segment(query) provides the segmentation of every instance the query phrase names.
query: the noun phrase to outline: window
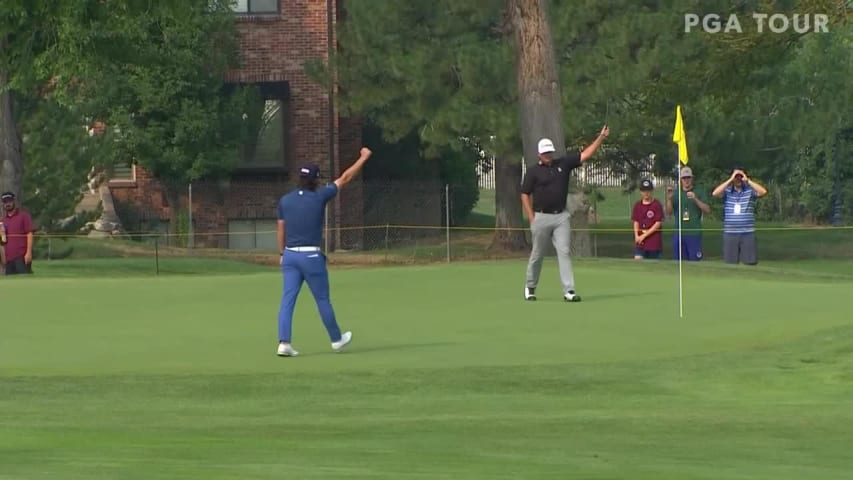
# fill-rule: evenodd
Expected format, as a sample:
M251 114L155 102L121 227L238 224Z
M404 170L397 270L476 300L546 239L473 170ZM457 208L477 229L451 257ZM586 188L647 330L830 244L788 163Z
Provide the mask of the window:
M229 220L228 225L228 248L239 250L263 250L275 252L278 248L277 241L277 220L273 219L250 219L248 220Z
M121 164L113 166L113 171L110 176L110 180L119 181L135 181L135 166L129 163L126 164Z
M232 4L232 8L236 13L251 14L265 14L278 13L279 4L279 0L234 0Z
M239 129L241 145L237 154L236 171L242 173L286 173L290 147L290 92L288 82L261 82L257 83L233 83L225 85L224 94L241 96L237 100L243 109L235 119L235 128Z
M250 132L250 141L242 146L240 168L283 168L285 164L285 138L286 134L285 119L286 105L283 100L273 99L261 100L251 112L244 113L244 119Z
M89 174L90 188L92 188L102 180L107 180L111 186L121 186L134 184L136 180L136 167L130 162L120 162L105 170L97 170ZM95 174L94 179L92 176L93 173Z

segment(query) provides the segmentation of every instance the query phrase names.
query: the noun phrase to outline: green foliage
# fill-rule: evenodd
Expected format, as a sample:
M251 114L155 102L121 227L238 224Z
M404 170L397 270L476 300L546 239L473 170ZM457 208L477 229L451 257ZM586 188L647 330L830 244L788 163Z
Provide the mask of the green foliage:
M779 218L823 222L830 220L837 182L841 186L841 196L846 198L846 179L853 177L853 151L850 147L849 133L853 128L853 91L848 84L853 75L853 58L851 38L853 25L833 25L829 33L805 37L789 48L784 62L772 69L774 79L765 83L763 88L751 89L743 104L742 113L734 118L733 135L750 139L751 143L744 141L754 153L743 159L753 165L755 172L783 189L786 207L779 212Z
M340 33L343 52L335 64L342 87L342 104L347 111L365 115L381 127L387 140L396 141L416 130L430 156L445 147L460 149L459 137L480 138L497 137L499 150L518 148L518 116L514 106L515 95L512 48L502 31L502 0L428 1L401 2L394 0L375 0L368 2L350 2L346 4L347 18Z
M437 179L436 184L449 185L451 192L451 224L457 224L464 221L471 212L479 198L479 188L476 167L479 160L479 152L460 141L460 145L453 147L447 146L436 149L425 149L417 132L412 132L396 141L390 142L386 140L382 129L369 121L363 132L363 140L374 152L375 159L366 164L364 173L366 181L379 180L410 180ZM444 204L441 212L445 212Z
M449 187L450 203L450 226L459 225L466 221L479 199L479 192L478 175L475 167L479 160L479 152L469 149L456 150L452 148L444 148L439 157L441 179Z
M848 198L851 158L850 149L833 150L839 133L852 127L853 32L849 20L850 4L831 0L758 1L733 4L725 0L680 0L665 2L552 0L549 11L562 84L564 121L568 145L583 146L606 120L612 132L598 160L635 180L643 174L641 160L656 153L655 174L673 174L676 159L671 138L676 103L683 105L692 165L700 181L711 186L725 179L733 165L747 166L753 177L784 192L775 208L762 207L767 214L796 219L828 220L838 175L843 198ZM514 88L513 53L503 23L503 2L484 0L431 3L379 1L347 3L348 18L341 36L345 50L336 63L348 108L374 120L391 140L401 139L415 129L428 148L460 148L459 138L497 138L496 152L517 150L518 127ZM770 11L784 13L830 13L829 34L759 34L750 14ZM684 12L738 14L745 32L728 34L684 33Z
M22 118L21 133L27 140L24 171L30 186L26 196L49 223L73 207L74 188L85 183L83 158L104 166L135 161L173 188L199 178L216 178L230 173L245 134L252 133L241 123L252 92L223 93L224 73L237 63L237 34L229 0L140 3L131 1L69 0L24 2L11 0L4 3L0 39L7 48L0 48L0 70L10 72L9 87L19 98L37 105ZM110 127L100 143L105 148L95 156L89 149L95 141L82 148L72 131L94 119L103 121ZM49 141L45 129L59 131L59 141ZM50 118L48 110L58 114Z
M55 71L61 80L52 94L62 102L89 111L94 117L103 119L110 127L106 139L115 142L111 153L113 162L132 159L170 185L184 185L194 179L223 176L231 171L241 142L242 116L248 97L241 92L231 95L223 94L224 73L236 60L236 32L232 16L226 2L189 1L153 5L121 2L110 8L92 4L71 9L59 19L58 39L40 59L39 66L44 77Z
M18 125L23 133L23 147L27 160L27 167L24 173L24 185L29 187L24 191L23 202L31 212L36 223L51 231L56 227L56 222L72 215L78 202L82 198L89 170L93 163L100 162L109 146L97 138L88 137L83 120L69 110L50 100L30 99L20 103Z
M4 48L0 48L0 71L7 72L9 84L5 87L17 94L28 94L36 91L44 85L35 68L36 60L50 42L55 31L54 22L59 13L69 2L65 0L48 1L4 0L0 17L0 40ZM85 3L81 0L78 4Z
M370 147L374 154L370 161L364 166L364 177L367 181L376 180L432 178L437 174L436 163L424 161L422 152L421 143L417 132L413 131L404 136L392 141L387 140L383 129L369 120L363 128L362 133L363 142Z

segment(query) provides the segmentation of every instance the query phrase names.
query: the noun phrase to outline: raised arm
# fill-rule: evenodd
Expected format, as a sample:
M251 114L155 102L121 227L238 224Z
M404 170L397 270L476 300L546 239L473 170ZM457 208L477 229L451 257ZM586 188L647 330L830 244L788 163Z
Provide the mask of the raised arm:
M340 189L354 178L360 171L367 160L372 154L371 150L363 146L360 151L360 156L353 165L352 165L343 172L340 177L334 180L335 185Z
M581 162L583 162L590 158L600 146L603 142L605 138L609 135L609 128L605 125L598 136L592 144L588 146L581 152L580 157Z
M734 180L737 174L742 174L741 170L735 170L727 180L723 182L715 188L712 192L712 196L718 198L722 197L725 189L729 187Z
M700 199L698 195L695 194L695 192L689 192L687 195L688 198L692 200L703 213L708 214L711 212L711 206L706 203Z
M666 191L665 216L670 217L673 213L673 200L674 190L672 186L667 186Z
M768 191L764 186L755 181L750 179L744 173L743 181L753 188L757 197L762 197L766 195Z

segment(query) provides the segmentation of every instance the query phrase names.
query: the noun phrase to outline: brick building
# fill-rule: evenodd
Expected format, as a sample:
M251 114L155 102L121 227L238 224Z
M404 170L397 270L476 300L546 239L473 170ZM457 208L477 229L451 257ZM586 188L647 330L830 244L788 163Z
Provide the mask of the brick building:
M340 14L338 0L237 0L235 4L235 17L240 35L240 67L225 76L229 84L250 84L258 86L264 98L264 127L250 153L241 155L238 167L227 181L202 183L192 186L192 218L195 246L220 248L276 250L276 201L292 187L299 166L307 162L319 163L324 176L336 176L356 159L361 143L361 128L357 122L339 116L335 110L334 95L330 96L327 88L311 81L304 72L304 62L318 59L327 60L330 49L335 46L335 28ZM167 231L171 207L187 212L190 188L177 205L170 205L159 182L141 168L130 166L116 171L108 183L117 209L128 231L156 230ZM329 227L345 227L363 224L363 186L357 178L330 204ZM344 234L329 235L329 247L358 248L361 243L360 234L345 229Z

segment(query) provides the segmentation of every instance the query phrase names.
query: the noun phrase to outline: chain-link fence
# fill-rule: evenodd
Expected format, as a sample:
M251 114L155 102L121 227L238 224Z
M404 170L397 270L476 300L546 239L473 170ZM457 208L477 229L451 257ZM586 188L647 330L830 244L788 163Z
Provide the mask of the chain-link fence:
M437 181L368 181L350 185L329 205L322 246L333 264L402 264L492 259L525 258L530 252L530 232L526 220L521 220L518 198L499 203L494 190L447 185ZM77 234L37 234L34 255L37 263L46 261L105 258L136 259L156 274L165 265L188 259L240 260L249 263L273 265L278 262L276 231L276 201L291 187L254 189L248 185L193 185L191 215L188 196L174 213L169 203L152 202L141 208L118 202L116 207L125 227L120 233L96 236ZM853 260L853 227L848 224L833 227L782 221L795 200L786 199L785 192L770 184L770 195L758 200L759 219L756 228L760 261L776 261L814 259ZM633 233L630 214L640 195L617 188L585 185L586 194L572 193L571 251L574 258L631 258L633 254ZM720 261L722 245L721 201L708 197L713 211L703 219L702 244L705 261ZM672 240L678 222L668 217L663 224L663 258L674 258ZM496 205L509 205L509 211L497 217L517 219L517 224L496 226ZM673 183L666 181L655 190L655 197L665 205L665 187ZM229 187L231 199L246 195L246 199L226 201L222 190Z

